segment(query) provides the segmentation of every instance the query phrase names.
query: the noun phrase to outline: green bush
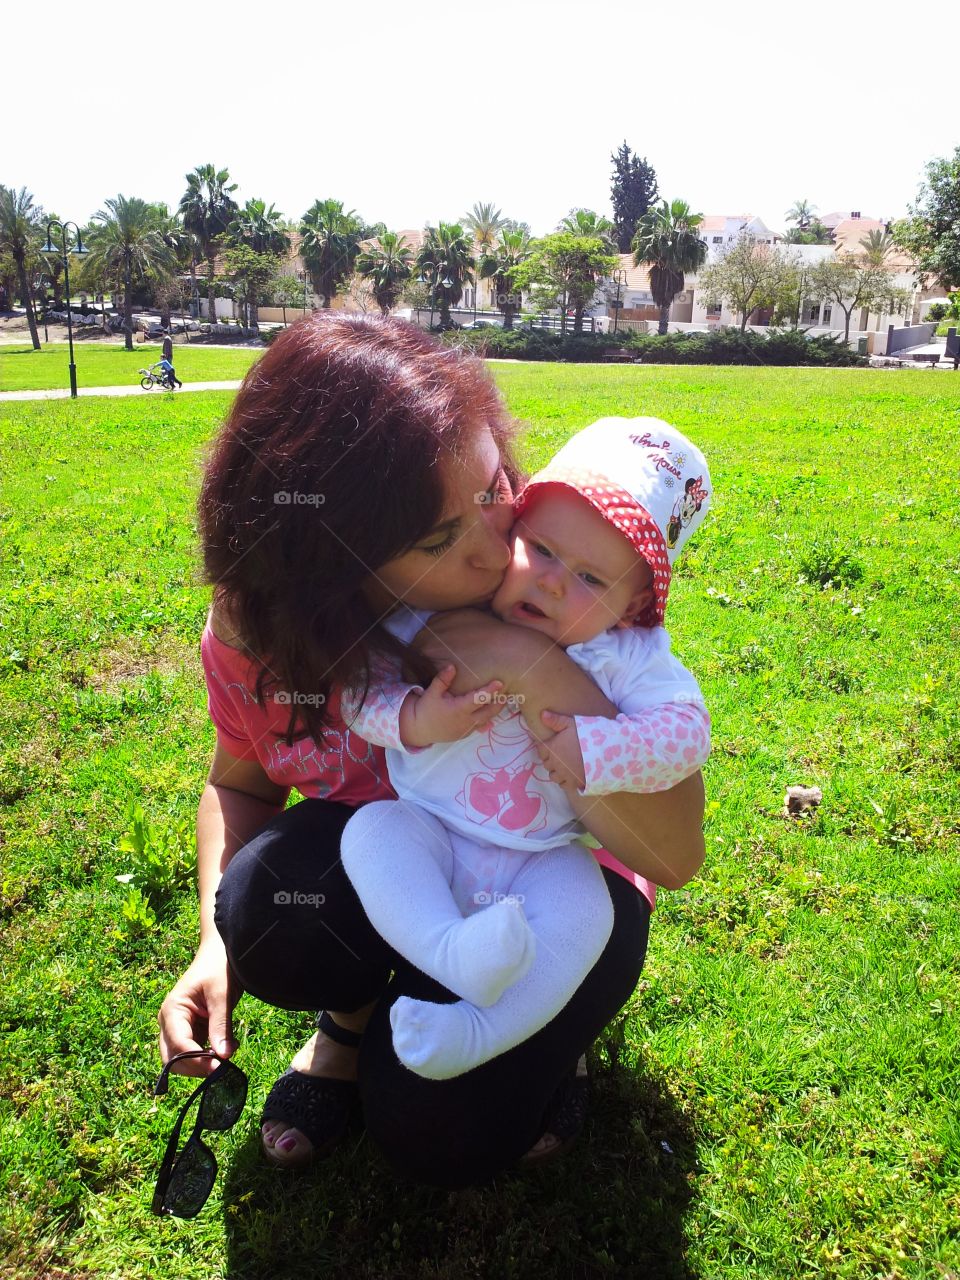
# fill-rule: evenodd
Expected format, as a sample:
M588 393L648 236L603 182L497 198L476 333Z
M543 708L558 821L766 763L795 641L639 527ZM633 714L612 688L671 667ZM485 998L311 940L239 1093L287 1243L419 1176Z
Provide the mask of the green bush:
M927 317L928 321L934 321L938 322L946 317L948 312L948 305L945 303L932 303L928 310Z
M443 341L491 357L578 362L600 361L606 352L621 349L635 352L637 360L648 363L786 366L865 366L870 362L851 350L841 338L830 335L808 338L804 330L772 329L766 334L742 333L736 328L726 327L702 333L638 334L634 333L562 335L547 331L518 328L508 331L498 328L462 331L453 330L443 334Z

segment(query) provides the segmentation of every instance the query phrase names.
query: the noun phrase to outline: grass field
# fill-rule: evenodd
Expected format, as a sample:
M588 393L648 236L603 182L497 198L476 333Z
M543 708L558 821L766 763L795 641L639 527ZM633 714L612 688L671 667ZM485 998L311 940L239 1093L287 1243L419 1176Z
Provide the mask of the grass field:
M704 446L716 490L713 509L677 568L669 612L674 649L699 677L713 715L714 753L706 768L708 862L685 890L661 894L639 989L597 1049L592 1117L574 1153L539 1173L457 1193L400 1185L362 1132L306 1177L284 1177L260 1163L257 1118L266 1089L310 1030L310 1019L243 1000L237 1010L238 1062L251 1077L249 1108L232 1133L211 1137L222 1172L207 1207L194 1222L158 1221L148 1213L154 1175L186 1080L154 1103L157 1006L193 954L197 908L174 859L190 867L192 822L213 745L198 653L208 594L198 583L193 507L203 451L230 399L224 394L1 405L2 522L0 818L3 844L0 1016L0 1269L4 1275L176 1280L216 1277L709 1277L795 1280L796 1276L940 1280L960 1272L960 925L958 919L960 600L960 381L926 372L496 366L496 377L524 426L523 461L534 467L577 427L602 414L660 414ZM174 869L152 930L123 917L132 855L122 848L130 801L139 801ZM814 818L792 823L779 816L787 784L818 784L824 802Z
M119 386L140 383L139 370L160 359L161 349L157 343L135 344L133 352L127 352L122 345L75 341L74 348L78 387ZM69 345L52 343L35 352L31 346L0 345L0 391L39 390L69 387ZM251 364L263 351L259 348L238 348L234 350L179 343L174 347L174 363L178 376L186 383L204 381L227 381L242 378Z

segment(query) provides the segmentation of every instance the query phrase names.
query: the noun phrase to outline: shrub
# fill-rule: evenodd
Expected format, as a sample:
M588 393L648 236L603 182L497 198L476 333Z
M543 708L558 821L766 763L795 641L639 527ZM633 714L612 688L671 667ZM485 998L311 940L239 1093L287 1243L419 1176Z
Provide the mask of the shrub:
M934 303L928 308L927 320L938 322L942 320L947 316L948 306L946 303Z

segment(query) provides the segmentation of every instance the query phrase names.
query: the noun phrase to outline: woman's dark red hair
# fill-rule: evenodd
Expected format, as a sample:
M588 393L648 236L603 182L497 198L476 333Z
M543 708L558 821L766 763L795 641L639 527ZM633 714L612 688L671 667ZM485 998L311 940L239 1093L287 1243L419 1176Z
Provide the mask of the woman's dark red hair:
M255 696L262 700L269 686L314 695L291 712L286 741L308 734L317 740L332 722L331 693L338 687L366 689L374 654L404 657L420 680L431 675L423 660L389 635L360 590L371 572L410 549L440 522L445 498L440 463L463 457L463 445L485 424L500 447L510 481L517 477L510 449L514 426L482 361L444 345L412 324L392 318L326 312L302 319L281 333L247 375L207 458L197 506L205 582L215 588L214 599L260 664Z

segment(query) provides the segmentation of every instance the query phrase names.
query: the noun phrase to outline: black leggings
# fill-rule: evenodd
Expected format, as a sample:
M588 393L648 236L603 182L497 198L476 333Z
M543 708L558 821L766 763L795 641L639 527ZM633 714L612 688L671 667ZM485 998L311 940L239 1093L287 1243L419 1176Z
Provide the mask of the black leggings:
M393 1052L389 1010L400 994L447 1004L459 998L403 959L374 931L340 862L340 834L353 809L341 804L308 798L282 812L236 853L224 873L216 896L215 923L224 940L231 969L245 992L271 1005L292 1010L356 1011L379 997L361 1043L358 1062L359 1088L367 1131L394 1168L421 1183L452 1189L481 1183L528 1152L543 1132L545 1108L560 1080L634 992L645 957L650 911L646 898L623 877L603 867L615 914L613 932L598 962L561 1012L530 1039L484 1064L450 1080L430 1081L408 1070Z

